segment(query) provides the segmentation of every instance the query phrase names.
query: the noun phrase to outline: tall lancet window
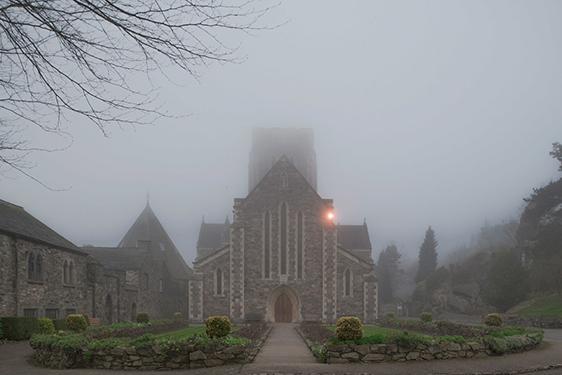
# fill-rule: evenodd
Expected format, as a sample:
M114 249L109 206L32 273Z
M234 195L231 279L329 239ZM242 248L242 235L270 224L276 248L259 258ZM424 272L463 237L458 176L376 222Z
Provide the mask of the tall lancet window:
M343 292L344 296L351 296L352 290L352 275L351 271L348 267L344 272L343 283Z
M287 207L286 203L282 203L280 210L280 275L287 275Z
M296 252L297 278L302 280L303 276L304 251L304 218L303 214L300 210L297 215L297 227Z
M263 259L264 262L263 267L263 277L268 280L271 276L271 219L271 215L268 210L264 215L264 220L263 231L264 229L263 238L263 250L264 254Z
M223 281L223 274L221 269L217 268L215 272L215 295L220 296L222 296L224 292L223 287L224 286Z

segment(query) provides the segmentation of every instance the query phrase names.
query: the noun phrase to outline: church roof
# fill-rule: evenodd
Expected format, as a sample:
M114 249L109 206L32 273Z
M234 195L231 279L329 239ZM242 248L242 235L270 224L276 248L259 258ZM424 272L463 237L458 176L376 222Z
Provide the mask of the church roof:
M202 222L200 227L199 236L197 244L197 248L210 249L216 249L223 246L224 244L229 242L230 234L230 223L206 223Z
M139 248L127 248L105 247L98 247L86 246L81 249L83 250L108 269L119 270L136 270L140 269L145 258L149 255L149 251Z
M345 248L351 250L371 250L372 248L367 227L364 223L363 225L338 225L337 228L338 242Z
M140 243L145 242L153 252L163 255L167 267L174 278L181 279L185 279L192 271L185 261L153 211L148 202L146 206L128 231L118 245L119 248L132 248L143 247Z
M56 247L76 251L80 251L74 244L62 236L30 214L22 207L0 199L0 231L6 233L24 238L28 240L39 242Z

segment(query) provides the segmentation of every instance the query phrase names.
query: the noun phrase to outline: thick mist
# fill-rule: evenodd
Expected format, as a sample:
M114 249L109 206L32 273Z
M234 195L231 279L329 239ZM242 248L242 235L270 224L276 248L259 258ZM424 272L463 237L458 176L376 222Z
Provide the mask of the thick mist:
M548 154L552 141L562 141L562 44L562 2L532 1L373 1L367 2L285 1L269 13L266 22L280 27L240 38L240 63L204 67L198 80L175 71L152 82L159 87L159 100L166 111L180 116L162 119L152 126L113 129L105 139L93 125L69 120L73 141L65 151L33 154L29 159L38 165L29 172L58 191L51 191L13 171L5 171L0 180L1 198L22 206L76 244L116 245L145 205L148 192L153 210L188 261L193 260L200 221L223 222L232 209L232 199L247 194L248 162L252 127L309 127L314 129L320 195L334 199L338 223L359 224L366 218L377 259L379 249L394 241L405 257L415 257L428 224L435 229L442 253L468 241L483 223L517 219L526 196L535 188L557 177L556 165ZM47 142L46 135L34 134L37 140Z

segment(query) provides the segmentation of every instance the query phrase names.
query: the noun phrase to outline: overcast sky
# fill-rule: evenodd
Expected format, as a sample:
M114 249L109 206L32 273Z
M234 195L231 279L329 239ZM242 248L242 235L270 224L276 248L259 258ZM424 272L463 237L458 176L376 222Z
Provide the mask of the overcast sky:
M492 223L517 217L532 188L559 177L554 161L548 155L552 141L562 141L562 1L308 1L286 0L266 19L269 24L287 23L275 30L232 37L241 44L239 55L247 58L240 64L215 65L201 71L199 82L177 71L169 72L174 83L161 79L159 97L166 110L190 117L160 120L155 126L112 131L106 139L93 126L78 121L69 126L75 140L70 148L58 153L37 154L31 159L39 165L31 172L43 181L65 191L53 192L13 172L0 176L1 198L19 204L76 244L116 245L144 207L148 191L153 209L187 260L192 261L201 220L222 222L232 210L232 199L247 194L247 172L252 126L309 127L315 130L320 195L334 199L339 223L360 224L366 216L376 253L393 240L409 257L416 255L427 225L433 225L443 252L467 240L487 220Z

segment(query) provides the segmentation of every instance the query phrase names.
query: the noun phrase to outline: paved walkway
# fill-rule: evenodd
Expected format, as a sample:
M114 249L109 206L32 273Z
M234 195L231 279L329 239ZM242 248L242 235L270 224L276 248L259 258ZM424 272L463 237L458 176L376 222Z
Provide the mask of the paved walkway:
M304 364L315 364L316 360L302 339L295 330L295 325L290 323L275 323L268 338L257 357L255 359L253 364L257 366L269 365Z

